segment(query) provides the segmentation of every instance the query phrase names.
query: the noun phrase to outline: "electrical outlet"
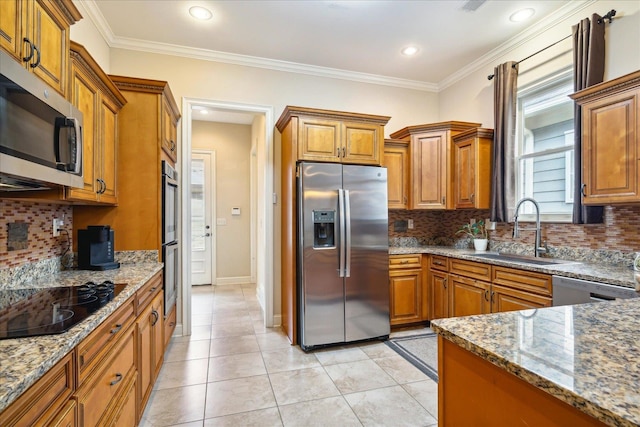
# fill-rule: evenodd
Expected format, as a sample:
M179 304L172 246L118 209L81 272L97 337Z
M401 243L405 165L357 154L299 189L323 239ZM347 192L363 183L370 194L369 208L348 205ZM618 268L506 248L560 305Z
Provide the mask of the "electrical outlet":
M484 227L488 230L496 230L496 222L492 222L488 217L485 221L486 227Z
M414 227L414 223L413 219L408 219L407 224L408 229L413 229Z
M53 219L53 224L52 228L53 233L53 237L57 237L60 235L60 231L64 225L64 221L61 219Z

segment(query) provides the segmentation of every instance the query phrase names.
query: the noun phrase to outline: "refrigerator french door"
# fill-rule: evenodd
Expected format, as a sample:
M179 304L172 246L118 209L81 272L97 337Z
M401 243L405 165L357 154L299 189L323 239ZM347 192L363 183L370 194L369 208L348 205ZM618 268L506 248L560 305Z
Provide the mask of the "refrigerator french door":
M387 170L381 167L302 162L298 166L298 190L297 194L298 214L298 242L297 271L299 315L299 341L304 350L319 346L378 338L387 338L390 332L389 311L388 258Z

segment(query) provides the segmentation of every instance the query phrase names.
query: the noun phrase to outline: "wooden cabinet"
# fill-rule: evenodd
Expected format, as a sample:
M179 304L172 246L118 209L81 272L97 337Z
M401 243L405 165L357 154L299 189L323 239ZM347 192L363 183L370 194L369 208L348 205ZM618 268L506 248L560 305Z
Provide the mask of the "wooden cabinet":
M428 282L428 287L429 297L431 301L431 311L429 320L441 318L449 317L449 296L448 273L448 258L440 255L431 255L429 263Z
M165 343L163 327L163 305L162 276L160 272L136 293L137 305L137 333L138 337L137 348L138 391L137 392L140 397L139 411L136 421L140 420L144 408L148 400L154 383L162 366Z
M169 158L174 166L177 160L177 126L180 116L175 102L172 102L173 98L167 86L168 95L163 97L162 101L161 124L161 137L160 139L162 148Z
M422 258L421 254L412 254L410 255L390 255L389 260L390 309L390 322L391 326L401 325L419 322L426 319L427 305L423 279Z
M582 116L582 167L583 203L589 205L598 205L640 203L640 70L622 77L593 86L576 93L570 96L581 106Z
M353 164L380 165L382 161L384 145L384 126L388 121L390 117L296 107L286 106L276 125L281 133L285 132L285 128L290 127L290 133L287 133L288 139L283 141L283 145L287 145L295 154L295 161L339 162Z
M117 203L117 139L118 135L117 126L117 114L126 102L124 97L83 46L71 41L72 76L71 81L71 93L72 103L83 113L84 135L83 155L84 179L84 185L82 189L67 188L66 199L73 201L84 201L111 204Z
M116 235L115 251L142 250L156 250L161 260L162 241L161 182L161 160L173 161L162 148L163 122L162 110L165 104L170 105L174 116L178 117L177 108L167 82L115 76L109 77L128 102L119 112L117 120L118 144L117 148L118 160L117 165L118 207L74 206L74 233L93 224L110 224Z
M409 203L409 190L410 186L409 169L409 147L407 141L399 140L386 139L384 143L384 153L383 164L387 169L388 193L388 209L408 209Z
M79 12L71 0L50 1L40 0L1 0L0 5L0 47L51 87L63 96L67 96L68 75L69 67L69 34L70 26L82 18Z
M454 209L454 170L453 137L464 131L479 127L480 123L456 122L446 122L405 127L398 131L391 134L391 138L409 141L410 145L410 168L411 190L409 200L409 209Z
M75 418L75 407L69 400L75 389L74 375L75 367L74 352L70 352L5 410L1 414L1 423L3 427L18 426L57 425L65 425L62 421Z
M120 414L122 409L118 403L127 392L132 380L135 380L136 373L135 358L136 349L135 345L136 339L134 326L130 325L122 334L111 351L96 366L94 371L78 389L76 396L78 404L79 424L88 426L105 425L110 425L115 417ZM135 419L135 406L134 406L133 418Z
M383 159L384 143L384 126L391 117L287 106L275 125L281 134L281 289L281 300L282 326L289 339L295 345L297 341L296 240L296 165L298 161L339 162L347 164L380 165Z
M460 133L453 137L454 147L454 208L459 209L463 208L482 209L490 209L492 161L493 129L476 128Z
M165 317L164 322L164 344L165 348L167 347L174 331L177 323L176 318L177 309L175 305Z
M551 275L454 258L448 258L432 254L429 275L429 294L432 301L432 319L528 309L552 306L552 286Z

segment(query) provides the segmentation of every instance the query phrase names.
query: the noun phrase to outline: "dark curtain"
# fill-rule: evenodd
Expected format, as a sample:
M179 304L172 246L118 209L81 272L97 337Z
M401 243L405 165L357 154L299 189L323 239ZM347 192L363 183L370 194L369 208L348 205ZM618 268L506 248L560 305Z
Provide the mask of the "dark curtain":
M573 37L574 79L574 90L578 91L603 81L604 75L605 51L605 41L604 37L605 27L605 21L598 22L601 18L598 14L592 14L591 21L587 17L572 27ZM575 144L575 160L574 165L575 171L573 217L573 224L603 223L603 206L583 206L582 201L582 116L580 107L576 104L574 108Z
M517 85L518 63L510 61L496 67L494 71L494 142L492 152L493 163L492 188L490 214L491 221L508 222L511 216L509 211L515 208L515 152L516 142L515 133L516 129L517 97Z

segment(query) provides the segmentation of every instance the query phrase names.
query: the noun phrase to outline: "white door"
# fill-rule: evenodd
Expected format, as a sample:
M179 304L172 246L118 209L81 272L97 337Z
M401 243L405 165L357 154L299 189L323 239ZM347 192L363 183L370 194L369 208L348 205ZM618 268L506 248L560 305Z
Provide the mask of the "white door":
M211 225L215 223L214 213L215 193L215 151L200 151L194 150L192 154L191 171L191 243L192 285L207 285L216 283L215 244L214 227Z

